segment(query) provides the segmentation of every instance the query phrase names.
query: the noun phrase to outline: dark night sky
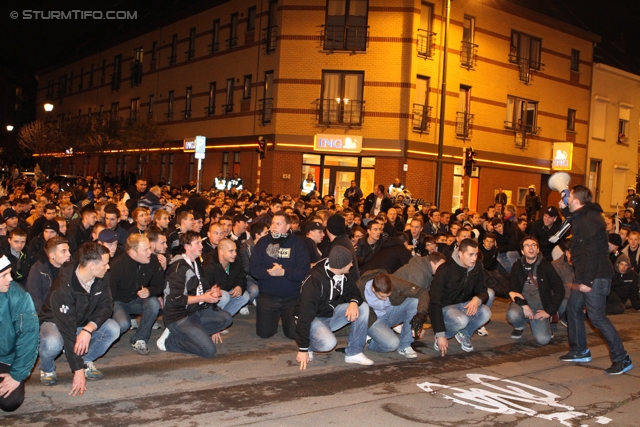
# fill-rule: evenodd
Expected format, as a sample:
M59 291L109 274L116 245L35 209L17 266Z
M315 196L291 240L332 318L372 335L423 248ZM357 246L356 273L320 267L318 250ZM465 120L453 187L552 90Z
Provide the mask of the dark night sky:
M35 72L95 43L107 41L133 27L142 27L155 19L158 15L171 16L177 12L184 11L189 5L202 4L202 0L64 0L19 0L3 1L0 7L0 63L15 68ZM564 15L573 22L583 22L583 28L587 28L603 37L603 46L608 49L613 41L619 47L626 43L626 51L636 57L640 57L640 0L510 0L522 4L533 4L538 11L547 11L552 15ZM139 12L137 21L51 20L37 20L11 19L10 12L15 11L21 12L26 9L47 11L56 10L126 10ZM213 5L216 1L210 0L204 4ZM623 33L625 43L621 43ZM453 0L452 7L457 3ZM481 2L487 0L475 0Z

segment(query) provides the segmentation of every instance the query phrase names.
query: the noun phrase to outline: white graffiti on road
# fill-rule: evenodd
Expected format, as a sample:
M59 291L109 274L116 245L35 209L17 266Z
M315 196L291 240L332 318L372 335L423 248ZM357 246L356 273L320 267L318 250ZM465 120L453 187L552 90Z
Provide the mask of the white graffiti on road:
M467 374L468 378L475 383L480 384L486 388L473 388L466 389L428 382L417 384L422 390L431 393L439 393L445 398L460 404L470 406L483 411L501 414L522 414L548 420L556 420L566 426L572 426L569 420L589 417L588 414L575 411L574 407L558 402L559 396L545 390L515 381L481 374ZM550 413L541 413L522 404L531 404L557 408L558 411ZM600 424L607 424L612 420L605 417L597 417L596 422ZM435 389L447 390L451 391L452 396L444 392L439 392Z

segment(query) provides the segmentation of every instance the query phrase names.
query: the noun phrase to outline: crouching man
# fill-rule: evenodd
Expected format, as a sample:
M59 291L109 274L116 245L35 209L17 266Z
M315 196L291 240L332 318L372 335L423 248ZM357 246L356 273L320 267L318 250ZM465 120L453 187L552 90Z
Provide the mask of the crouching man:
M438 268L430 289L430 299L429 310L436 339L434 349L445 356L448 349L448 340L453 337L460 343L463 351L469 352L474 350L470 338L477 329L488 322L491 316L491 309L485 305L489 297L485 283L482 263L477 263L478 251L478 243L471 239L464 239L453 252L450 260Z
M168 267L166 272L164 293L165 297L163 317L166 328L157 342L159 350L193 354L206 358L212 358L216 352L216 344L221 342L220 331L228 327L233 322L230 313L213 306L220 300L221 292L217 285L205 291L201 279L203 269L200 259L203 246L202 241L198 233L194 231L187 231L179 235L179 243L183 253L175 256Z
M416 358L417 354L410 345L415 341L411 331L416 331L416 338L420 337L423 325L427 317L429 301L429 295L427 290L412 283L391 275L386 274L385 270L372 270L367 272L358 280L357 284L369 308L369 323L368 334L371 338L368 347L371 351L382 352L389 352L396 351L407 358ZM400 337L391 329L398 324L402 324Z
M74 375L70 395L82 395L86 389L86 379L93 380L103 379L103 374L94 366L94 361L104 355L111 345L120 336L120 328L114 320L110 319L113 303L111 296L109 276L105 274L109 268L109 250L98 243L86 242L79 248L79 262L64 264L60 270L58 278L51 288L50 292L40 311L40 378L42 383L49 386L56 384L55 360L64 348L67 360Z
M353 265L353 257L349 250L341 246L335 246L331 251L328 258L317 263L302 284L300 295L294 311L296 322L295 339L299 347L296 359L300 364L300 369L306 369L307 364L313 359L313 351L328 352L335 348L337 340L333 332L351 323L346 350L345 362L371 366L374 362L364 355L363 351L366 341L369 311L368 305L364 303L360 291L347 274Z

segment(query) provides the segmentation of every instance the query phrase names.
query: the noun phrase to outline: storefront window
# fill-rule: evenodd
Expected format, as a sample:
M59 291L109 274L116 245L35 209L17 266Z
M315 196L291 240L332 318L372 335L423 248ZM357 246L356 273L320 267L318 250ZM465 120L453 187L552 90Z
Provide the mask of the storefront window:
M303 164L320 165L321 163L321 155L315 154L303 154Z
M353 167L358 167L358 157L353 157L331 156L325 156L324 165L327 166L332 166Z
M361 167L366 168L371 168L375 167L375 157L363 157L361 160Z

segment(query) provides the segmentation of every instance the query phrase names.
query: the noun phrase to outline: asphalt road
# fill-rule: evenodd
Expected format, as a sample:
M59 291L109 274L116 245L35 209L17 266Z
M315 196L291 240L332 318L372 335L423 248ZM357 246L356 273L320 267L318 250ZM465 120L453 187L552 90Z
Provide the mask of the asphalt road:
M445 359L433 350L433 336L430 330L416 348L421 353L417 359L409 360L396 353L384 354L365 351L376 363L369 367L345 364L340 348L346 344L346 337L339 338L338 351L317 355L306 371L300 371L295 359L297 347L280 333L272 339L263 340L254 335L255 312L252 306L250 316L237 316L217 355L210 361L187 355L160 352L154 344L161 331L153 331L150 356L139 356L128 345L131 331L95 365L104 372L104 380L88 383L88 391L81 397L68 397L72 377L63 355L57 360L59 383L51 388L40 384L37 369L27 383L27 400L16 413L0 415L0 426L228 426L245 425L282 426L326 426L330 425L385 426L423 425L434 426L639 426L640 367L620 376L609 376L602 371L610 366L606 345L597 333L589 333L589 343L594 360L587 364L568 364L557 359L568 350L566 330L561 326L549 346L537 346L528 330L518 341L510 338L511 327L505 320L506 302L498 300L494 306L493 320L489 325L489 337L473 337L474 352L464 353L453 339ZM640 364L640 341L637 336L640 314L628 310L628 314L612 317L631 356Z

